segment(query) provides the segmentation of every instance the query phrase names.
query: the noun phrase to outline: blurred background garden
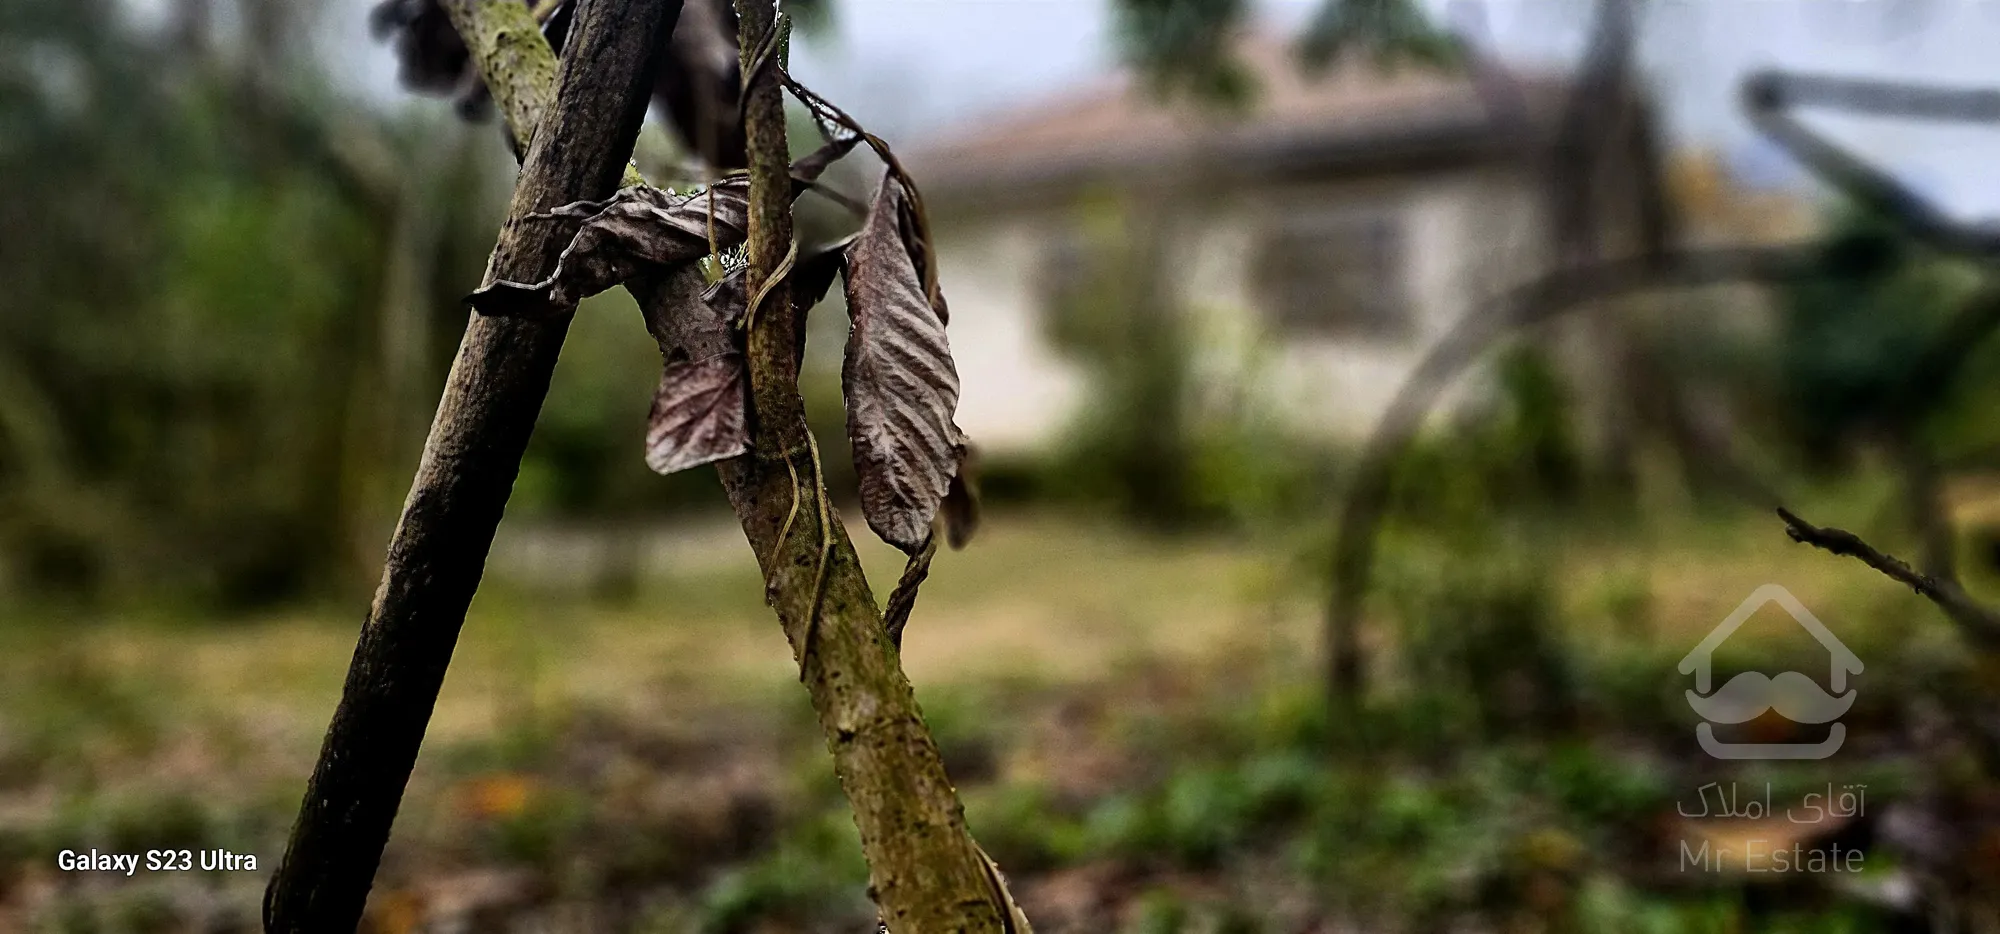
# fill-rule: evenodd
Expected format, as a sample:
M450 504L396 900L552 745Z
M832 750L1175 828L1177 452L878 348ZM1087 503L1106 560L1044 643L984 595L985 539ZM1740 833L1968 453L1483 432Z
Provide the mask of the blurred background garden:
M2000 8L1968 0L1639 0L1622 82L1587 96L1615 0L1372 3L1368 0L827 0L801 5L793 71L906 153L932 211L985 511L970 547L938 556L902 656L977 834L1042 932L2000 932L2000 650L1901 584L1787 537L1780 503L2000 602L2000 344L1988 341L1993 269L1943 252L1809 176L1744 118L1736 83L1758 66L1999 88ZM513 179L513 156L462 60L427 43L424 0L7 0L0 27L0 932L249 932L311 768ZM580 308L369 904L367 931L857 932L873 924L856 834L758 572L709 470L654 476L641 447L660 357L629 297L615 291ZM1841 751L1822 762L1722 762L1697 745L1682 659L1760 585L1785 586L1865 662ZM1807 270L1778 282L1622 294L1481 345L1393 455L1361 589L1336 587L1336 534L1397 391L1499 297L1552 271L1659 247L1802 244ZM1983 129L1832 118L1819 125L1967 223L2000 206ZM700 181L729 164L701 109L664 87L635 159L652 179ZM223 848L258 856L258 873L62 873L56 852ZM1804 629L1760 613L1716 659L1719 671L1822 672L1827 649ZM1861 873L1776 873L1690 866L1687 851L1751 841L1865 853ZM1816 789L1866 786L1866 809L1814 823L1710 814L1709 782L1794 801ZM841 445L839 298L814 312L803 388L823 446ZM1733 729L1755 742L1817 742L1827 729L1766 714ZM805 227L828 240L854 225L835 198L802 200ZM843 162L828 184L864 202L880 168ZM857 533L872 580L895 581L902 556ZM724 5L688 0L681 28L734 29ZM1342 592L1359 602L1343 679L1334 675Z

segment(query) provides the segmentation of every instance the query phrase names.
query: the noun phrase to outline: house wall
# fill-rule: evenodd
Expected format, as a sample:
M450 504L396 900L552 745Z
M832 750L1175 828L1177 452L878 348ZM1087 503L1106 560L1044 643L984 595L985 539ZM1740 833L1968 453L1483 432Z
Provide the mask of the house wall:
M987 451L1009 453L1033 451L1053 444L1080 404L1085 386L1084 372L1071 361L1063 359L1043 336L1037 275L1043 262L1043 245L1063 224L1055 214L1016 214L945 226L936 234L940 256L940 274L951 313L948 332L962 385L957 421L976 445Z
M1166 286L1194 316L1196 386L1247 388L1289 431L1338 440L1358 440L1373 426L1423 353L1482 297L1495 295L1539 269L1546 257L1544 225L1534 180L1516 167L1485 167L1369 181L1323 180L1261 186L1223 196L1181 199L1197 207L1177 210L1171 229ZM952 311L951 338L963 385L958 422L989 452L1029 452L1056 444L1084 401L1085 375L1045 339L1042 279L1049 245L1079 224L1083 209L1073 204L1050 209L1004 211L954 218L947 207L938 212L941 269ZM1255 255L1265 231L1292 212L1334 212L1359 209L1393 211L1403 219L1402 271L1412 326L1395 337L1302 335L1275 328L1255 280Z
M1363 185L1327 183L1269 190L1247 220L1254 225L1287 210L1328 209L1350 204L1396 206L1404 221L1403 271L1411 316L1410 331L1396 338L1290 336L1264 329L1263 336L1276 349L1267 379L1273 399L1295 429L1325 437L1356 440L1372 429L1423 355L1482 299L1500 294L1546 261L1540 205L1530 180L1517 170L1482 169ZM1251 300L1251 320L1262 318Z

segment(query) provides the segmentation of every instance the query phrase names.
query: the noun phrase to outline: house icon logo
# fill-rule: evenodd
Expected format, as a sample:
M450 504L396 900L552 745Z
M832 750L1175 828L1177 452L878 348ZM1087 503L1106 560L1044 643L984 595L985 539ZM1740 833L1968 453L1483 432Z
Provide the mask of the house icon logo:
M1846 684L1849 675L1863 672L1863 662L1783 586L1767 583L1754 591L1678 664L1680 673L1695 675L1695 688L1685 693L1690 705L1704 720L1695 730L1702 748L1715 758L1737 760L1822 760L1841 748L1846 733L1844 725L1835 721L1849 710L1857 693ZM1788 670L1772 678L1754 670L1738 674L1719 689L1712 689L1712 657L1715 650L1766 604L1775 603L1830 652L1829 691L1804 674ZM1725 743L1715 739L1713 723L1733 724L1746 722L1773 710L1793 722L1816 724L1833 722L1826 740L1816 743Z

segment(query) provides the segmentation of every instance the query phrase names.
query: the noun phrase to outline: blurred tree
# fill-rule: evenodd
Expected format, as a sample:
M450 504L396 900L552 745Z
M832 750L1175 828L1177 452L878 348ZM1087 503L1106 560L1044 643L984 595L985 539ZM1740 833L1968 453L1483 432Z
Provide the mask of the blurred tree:
M1978 278L1922 252L1889 219L1852 209L1838 220L1821 253L1819 273L1784 290L1780 354L1782 422L1811 469L1823 471L1843 465L1860 445L1871 444L1885 450L1902 486L1904 516L1922 544L1921 562L1928 573L1950 577L1955 574L1956 534L1945 505L1939 463L1940 431L1964 396L1955 380L1912 378L1940 366L1932 357L1951 318L1973 292Z
M21 589L84 593L103 588L166 586L190 596L239 604L281 598L346 579L356 569L345 550L363 516L371 440L382 426L383 329L393 323L383 272L403 194L393 153L424 133L395 134L378 119L330 97L293 51L316 6L244 0L231 47L218 46L210 1L185 0L172 9L167 30L143 32L110 0L21 0L0 11L0 44L29 51L0 74L0 268L10 283L0 305L0 563ZM402 327L429 326L417 315Z
M1348 51L1365 51L1379 64L1393 65L1405 60L1431 65L1453 65L1460 62L1463 52L1457 39L1431 22L1414 0L1326 0L1300 40L1300 54L1309 68L1323 69Z
M1164 270L1171 267L1171 221L1137 199L1111 196L1091 200L1080 210L1081 232L1069 251L1069 269L1053 287L1054 313L1047 317L1050 341L1088 369L1096 392L1075 426L1061 474L1065 486L1075 493L1109 502L1132 519L1154 526L1175 527L1199 518L1202 497L1193 485L1196 438L1192 426L1190 373L1194 348L1186 310L1163 288Z
M1920 431L1924 420L1937 412L1943 398L1904 400L1900 389L1922 360L1954 303L1954 284L1939 263L1929 261L1887 220L1857 211L1841 216L1821 252L1820 273L1784 290L1780 358L1787 423L1809 464L1824 468L1840 464L1855 442Z
M1119 0L1117 34L1123 55L1164 97L1186 92L1198 98L1234 103L1244 102L1254 90L1251 76L1234 57L1230 44L1246 9L1242 0Z
M1185 94L1227 104L1244 105L1256 92L1252 77L1235 59L1230 44L1244 22L1248 7L1240 0L1117 0L1117 38L1123 57L1163 95ZM1406 62L1432 66L1459 65L1463 54L1457 38L1434 24L1414 0L1325 0L1299 40L1298 50L1303 66L1320 71L1351 51L1367 52L1377 66L1390 67Z

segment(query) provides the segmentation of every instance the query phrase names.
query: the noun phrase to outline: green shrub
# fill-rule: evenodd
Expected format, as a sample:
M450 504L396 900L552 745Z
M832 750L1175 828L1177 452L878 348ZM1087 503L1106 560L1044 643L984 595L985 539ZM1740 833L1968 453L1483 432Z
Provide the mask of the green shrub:
M701 930L713 934L728 934L757 929L757 922L789 921L796 925L829 923L831 919L847 918L846 928L859 931L874 915L866 896L867 868L860 855L860 843L851 816L841 811L829 811L809 820L789 833L770 854L751 864L728 870L706 889L702 899Z

